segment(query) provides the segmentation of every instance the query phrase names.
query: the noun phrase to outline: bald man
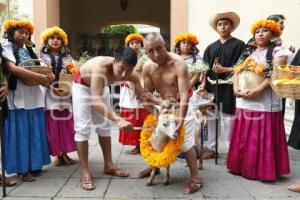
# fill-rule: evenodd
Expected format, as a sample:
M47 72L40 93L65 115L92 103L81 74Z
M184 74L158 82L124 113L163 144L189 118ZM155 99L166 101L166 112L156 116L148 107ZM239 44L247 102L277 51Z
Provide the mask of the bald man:
M179 119L177 127L178 132L185 123L185 135L183 147L183 151L190 170L191 178L184 192L190 194L199 190L202 186L202 180L200 176L198 176L197 161L195 152L193 148L195 144L194 136L195 128L195 112L192 105L189 102L189 90L190 92L189 78L186 64L183 58L176 54L168 52L167 51L164 45L164 39L159 33L150 33L145 37L144 46L146 53L150 60L145 64L143 68L144 88L146 91L150 91L154 88L160 94L160 98L156 99L152 99L156 105L160 105L170 99L177 99L179 104ZM149 176L151 169L148 168L140 173L138 177L143 178Z

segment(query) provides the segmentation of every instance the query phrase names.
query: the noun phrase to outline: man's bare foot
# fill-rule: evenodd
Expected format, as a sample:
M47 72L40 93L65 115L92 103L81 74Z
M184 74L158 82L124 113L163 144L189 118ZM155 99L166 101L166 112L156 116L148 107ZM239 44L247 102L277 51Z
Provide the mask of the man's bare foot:
M289 186L288 185L288 189L294 192L300 192L300 183L295 183Z
M106 169L105 168L103 173L109 175L120 177L128 177L130 176L128 171L117 167L116 166L111 168Z
M96 187L93 177L89 175L85 176L82 176L80 179L81 188L85 190L94 190Z
M211 159L215 158L216 156L216 152L212 150L208 150L208 151L204 153L203 158L204 160Z
M148 177L150 177L152 170L152 168L146 168L146 169L142 171L138 174L138 178L142 179ZM155 175L160 174L160 170L161 169L157 168L155 170Z
M198 191L202 188L203 184L202 180L199 176L197 179L191 179L187 186L185 190L185 194L192 194Z

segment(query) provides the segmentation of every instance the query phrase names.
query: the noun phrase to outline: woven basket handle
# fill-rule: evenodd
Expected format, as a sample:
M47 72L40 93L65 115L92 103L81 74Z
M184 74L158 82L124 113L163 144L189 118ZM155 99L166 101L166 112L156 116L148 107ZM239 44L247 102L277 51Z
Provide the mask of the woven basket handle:
M49 67L51 66L49 63L43 60L37 59L29 59L24 61L20 63L19 62L19 66L25 66L26 63L33 61L37 62L41 62L45 64Z

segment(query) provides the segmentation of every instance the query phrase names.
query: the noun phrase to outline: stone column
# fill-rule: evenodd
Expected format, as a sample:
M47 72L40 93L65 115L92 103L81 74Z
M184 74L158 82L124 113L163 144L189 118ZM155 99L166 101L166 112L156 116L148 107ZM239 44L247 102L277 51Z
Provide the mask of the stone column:
M170 0L170 4L171 8L170 10L170 14L171 28L170 26L171 32L171 47L175 46L174 45L174 38L177 34L188 31L188 0Z
M39 37L42 32L48 27L55 26L59 26L60 24L60 0L33 0L33 22L35 26L34 37L34 41L36 45L36 48L39 49L41 45L39 41Z

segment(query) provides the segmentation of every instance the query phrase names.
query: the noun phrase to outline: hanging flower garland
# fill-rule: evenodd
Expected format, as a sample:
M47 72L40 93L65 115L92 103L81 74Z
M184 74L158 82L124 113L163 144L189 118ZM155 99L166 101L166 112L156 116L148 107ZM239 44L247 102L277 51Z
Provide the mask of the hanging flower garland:
M180 131L179 138L176 140L170 140L165 147L162 152L156 152L153 148L151 144L150 140L149 140L154 130L154 128L152 128L157 126L157 121L154 115L149 115L144 122L143 129L141 133L140 146L142 156L149 166L158 168L163 167L167 167L171 164L175 162L178 156L182 150L182 145L184 141L185 130L184 126Z

